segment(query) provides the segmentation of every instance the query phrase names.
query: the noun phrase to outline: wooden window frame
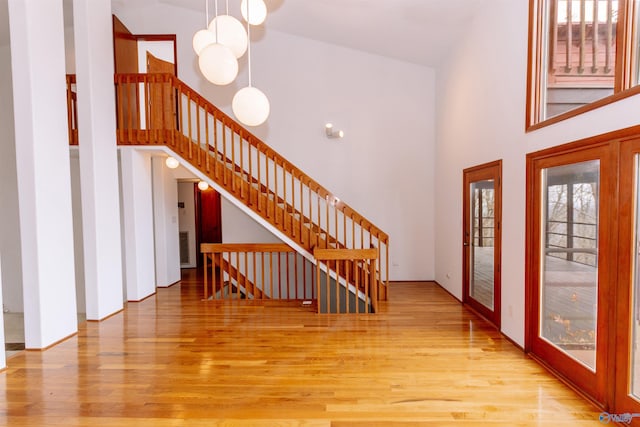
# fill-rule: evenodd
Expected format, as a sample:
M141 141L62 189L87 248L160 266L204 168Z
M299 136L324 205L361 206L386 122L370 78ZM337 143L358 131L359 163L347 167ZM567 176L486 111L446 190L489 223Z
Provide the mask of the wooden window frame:
M590 103L546 119L541 119L541 106L542 92L547 89L541 87L545 71L544 48L549 37L543 32L545 3L550 0L529 0L529 16L527 90L527 98L525 124L525 131L528 132L548 126L640 93L640 83L633 87L633 76L637 71L637 49L634 49L637 29L633 22L636 15L635 0L619 0L618 24L616 34L616 56L613 94Z

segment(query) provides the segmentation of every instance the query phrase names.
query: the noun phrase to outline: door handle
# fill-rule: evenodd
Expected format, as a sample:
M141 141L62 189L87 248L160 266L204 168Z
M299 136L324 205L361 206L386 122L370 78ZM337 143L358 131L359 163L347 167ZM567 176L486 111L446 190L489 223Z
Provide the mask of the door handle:
M468 242L464 242L463 245L464 246L469 246L469 243Z

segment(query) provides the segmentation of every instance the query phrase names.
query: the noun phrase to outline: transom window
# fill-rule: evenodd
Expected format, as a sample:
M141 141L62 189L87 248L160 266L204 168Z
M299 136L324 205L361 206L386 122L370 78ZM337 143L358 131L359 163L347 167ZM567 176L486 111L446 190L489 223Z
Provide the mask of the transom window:
M638 58L639 35L636 29L638 25L640 0L530 0L530 28L527 122L527 129L530 130L568 118L638 92Z

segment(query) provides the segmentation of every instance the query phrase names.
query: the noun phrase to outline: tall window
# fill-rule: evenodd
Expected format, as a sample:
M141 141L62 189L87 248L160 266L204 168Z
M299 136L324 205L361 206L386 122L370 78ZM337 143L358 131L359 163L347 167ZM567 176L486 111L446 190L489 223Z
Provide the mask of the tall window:
M630 95L640 92L636 87L639 81L638 51L640 37L636 30L639 17L638 12L640 0L530 0L530 29L527 128L532 129L562 120Z

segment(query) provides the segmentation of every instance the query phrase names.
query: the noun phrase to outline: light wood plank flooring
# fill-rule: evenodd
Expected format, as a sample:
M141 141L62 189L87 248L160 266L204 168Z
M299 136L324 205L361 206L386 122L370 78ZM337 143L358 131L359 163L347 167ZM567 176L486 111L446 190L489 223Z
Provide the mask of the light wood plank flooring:
M336 426L352 427L361 426L599 426L599 411L570 390L433 283L394 283L388 303L382 304L380 314L368 316L319 315L298 303L235 301L227 302L201 301L199 277L188 273L182 282L139 303L128 303L125 311L99 323L92 322L81 325L78 335L44 352L25 351L9 359L9 369L0 375L0 425L17 426Z

